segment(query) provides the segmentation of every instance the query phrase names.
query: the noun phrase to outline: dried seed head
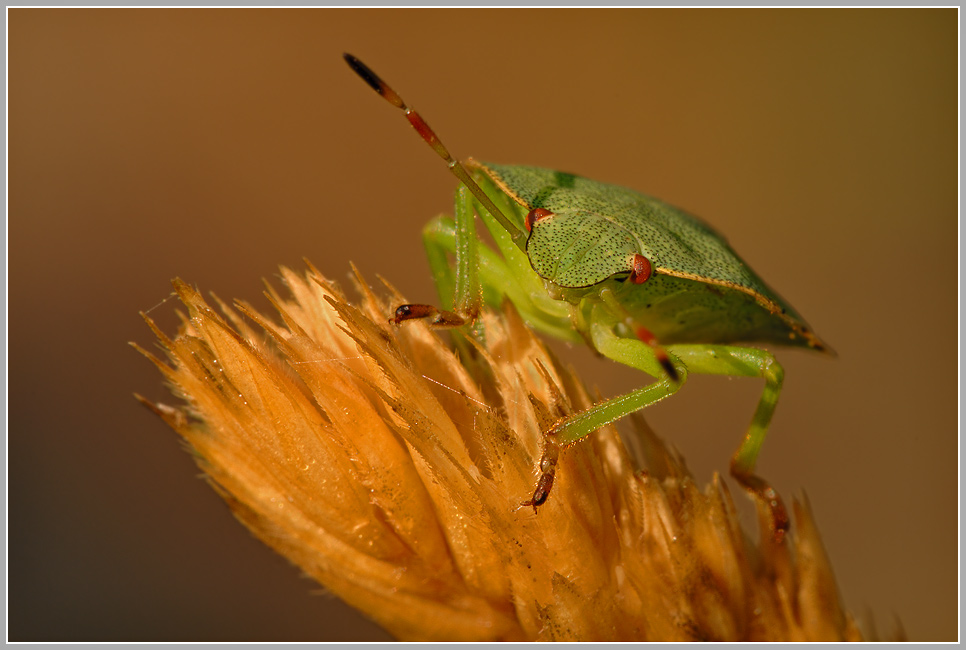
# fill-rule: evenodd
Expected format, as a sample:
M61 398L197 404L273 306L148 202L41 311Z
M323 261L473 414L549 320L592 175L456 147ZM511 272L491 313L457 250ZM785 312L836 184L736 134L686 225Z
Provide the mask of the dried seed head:
M188 285L175 280L175 289L189 311L178 336L170 340L148 320L167 353L168 364L148 354L185 404L177 408L144 402L190 443L213 486L252 532L348 603L362 610L401 640L858 640L859 630L841 607L832 573L807 503L794 502L795 534L779 545L768 534L767 507L760 507L764 536L755 549L741 532L728 490L717 478L701 491L678 457L668 451L639 418L632 418L645 443L647 473L636 472L615 429L611 426L560 453L553 494L537 513L518 504L532 492L545 432L558 415L588 407L591 401L575 376L557 363L510 306L483 315L486 345L460 340L461 359L422 322L390 328L384 315L392 310L360 279L361 305L352 304L313 268L303 276L281 269L291 297L269 294L282 319L279 325L242 303L217 313ZM252 328L237 312L249 317L268 337Z

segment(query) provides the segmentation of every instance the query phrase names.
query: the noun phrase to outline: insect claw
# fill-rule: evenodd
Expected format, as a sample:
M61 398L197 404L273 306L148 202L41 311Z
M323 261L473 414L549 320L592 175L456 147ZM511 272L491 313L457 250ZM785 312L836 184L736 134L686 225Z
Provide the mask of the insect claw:
M434 307L430 305L420 304L405 304L398 307L395 311L394 315L389 320L390 323L398 325L403 322L409 320L436 317L438 310Z
M404 304L397 308L393 316L388 319L389 323L399 325L403 322L411 320L424 319L433 327L458 327L466 324L468 319L453 312L439 309L431 305L423 304ZM470 319L475 320L475 316Z
M756 475L739 471L733 465L732 475L746 490L750 492L758 499L759 503L769 509L770 523L773 541L777 544L782 543L786 534L790 527L790 521L787 511L779 494L767 481Z
M541 475L534 492L533 496L528 500L522 503L520 507L532 506L536 515L538 507L544 504L549 496L555 477L555 471L552 466L548 471Z
M560 447L551 439L546 445L539 464L540 475L531 498L521 504L521 507L532 506L536 515L537 509L546 502L549 496L554 482L557 462L559 457ZM553 430L546 435L553 436Z

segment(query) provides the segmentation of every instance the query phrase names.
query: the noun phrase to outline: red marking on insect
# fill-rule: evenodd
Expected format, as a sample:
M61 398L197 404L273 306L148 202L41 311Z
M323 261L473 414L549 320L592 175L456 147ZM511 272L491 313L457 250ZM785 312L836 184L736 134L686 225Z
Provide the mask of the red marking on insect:
M653 333L645 327L638 325L634 331L638 339L652 348L654 352L656 359L666 373L673 381L677 381L679 376L665 349L661 345Z
M642 326L637 326L635 333L639 340L648 345L653 346L659 344L653 333L649 330Z
M525 226L527 231L530 232L534 224L538 221L553 215L555 213L543 208L535 208L528 213L525 220Z
M652 269L651 264L647 258L639 254L635 254L632 263L632 269L628 280L636 284L641 284L651 277Z
M434 132L418 113L411 110L407 110L406 115L407 119L413 127L425 141L431 145L434 145L437 140L437 136Z

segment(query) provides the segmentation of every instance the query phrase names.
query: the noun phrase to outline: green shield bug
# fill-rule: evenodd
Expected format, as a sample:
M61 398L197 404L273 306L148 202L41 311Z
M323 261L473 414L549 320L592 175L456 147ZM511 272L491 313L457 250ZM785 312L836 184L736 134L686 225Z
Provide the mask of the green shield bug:
M800 315L770 288L735 254L723 237L695 217L658 200L624 188L546 169L469 161L466 166L453 158L427 123L366 65L350 54L343 55L350 67L385 99L403 111L414 128L445 162L462 183L456 194L454 218L439 217L424 230L424 240L441 296L454 295L447 310L424 304L401 305L390 320L396 324L419 318L439 327L456 327L473 323L481 307L482 294L507 296L531 327L569 341L585 341L602 355L656 377L653 383L556 422L547 434L535 492L523 505L537 509L551 493L559 450L605 425L674 394L691 373L760 377L766 384L748 429L731 462L731 473L742 486L770 503L775 538L780 540L789 523L785 509L771 485L754 474L755 463L779 397L784 371L770 351L734 344L775 343L832 352L809 328ZM497 251L477 239L473 213L478 214L491 233ZM455 255L455 268L450 267L449 254Z

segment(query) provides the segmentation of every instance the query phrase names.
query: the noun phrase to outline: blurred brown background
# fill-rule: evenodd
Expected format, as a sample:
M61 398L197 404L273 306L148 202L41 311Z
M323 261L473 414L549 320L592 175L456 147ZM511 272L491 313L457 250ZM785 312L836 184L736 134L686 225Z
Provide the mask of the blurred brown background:
M758 468L788 497L807 490L849 609L887 633L897 617L913 640L955 640L957 633L957 10L66 10L9 10L9 639L14 640L371 640L388 638L248 535L207 485L172 431L134 401L132 391L171 403L155 369L125 344L131 339L153 348L153 337L137 315L168 297L174 275L226 299L246 298L265 308L261 280L307 256L329 276L345 281L351 259L371 278L383 273L413 300L435 301L419 230L430 217L450 209L455 181L396 113L353 76L339 56L349 50L368 62L420 110L455 154L500 162L543 165L635 188L686 208L713 223L760 274L793 304L840 354L838 360L798 351L780 351L787 384ZM725 469L755 406L759 381L695 376L678 396L648 410L649 423L683 452L700 482ZM606 395L649 381L635 372L559 346ZM168 331L174 332L173 299L150 312Z

